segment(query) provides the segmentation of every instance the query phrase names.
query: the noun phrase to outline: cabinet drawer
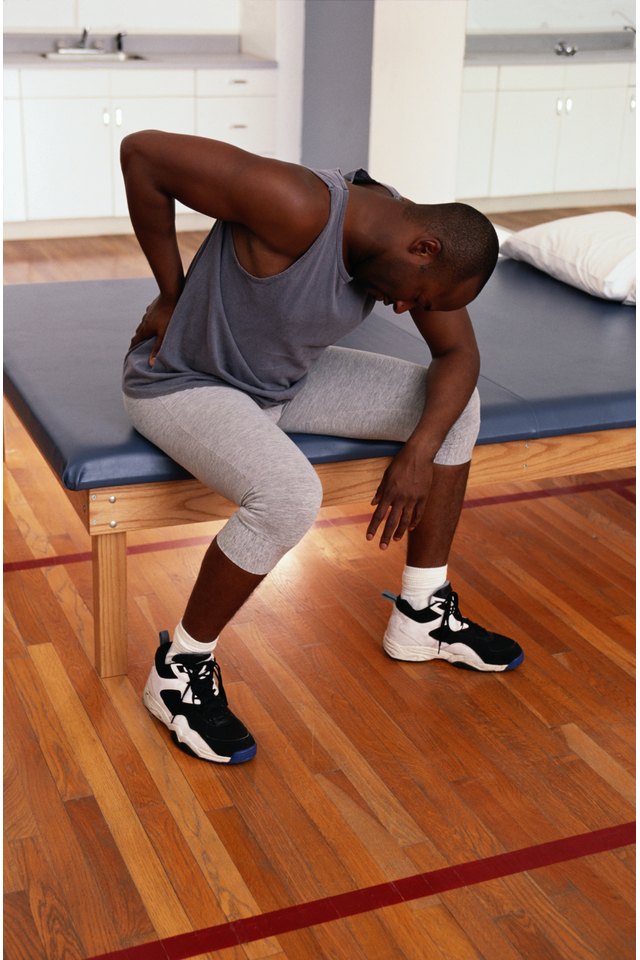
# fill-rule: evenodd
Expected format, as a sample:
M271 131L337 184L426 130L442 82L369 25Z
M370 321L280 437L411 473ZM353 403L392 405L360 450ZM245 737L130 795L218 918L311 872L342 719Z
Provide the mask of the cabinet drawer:
M89 68L81 70L75 69L57 68L59 69L27 70L21 70L22 94L24 98L74 98L109 97L109 74L107 70Z
M196 96L229 97L275 96L276 92L276 81L277 71L273 69L225 70L200 70L196 72Z
M242 99L220 98L204 98L196 101L196 131L198 135L219 139L249 151L262 154L274 152L276 139L276 98L264 97L252 98L248 97Z
M110 86L112 98L121 98L178 96L193 97L195 86L194 71L190 70L132 69L110 70Z
M463 91L495 91L498 84L498 66L475 66L473 67L465 67L463 71Z
M16 69L3 69L3 93L4 99L17 99L20 95L20 86L19 71Z
M581 64L572 62L566 64L565 71L565 87L573 89L623 87L627 84L629 75L629 64L624 63L606 64Z
M499 71L499 90L528 90L537 91L562 89L564 85L565 67L563 63L558 65L531 66L500 66Z

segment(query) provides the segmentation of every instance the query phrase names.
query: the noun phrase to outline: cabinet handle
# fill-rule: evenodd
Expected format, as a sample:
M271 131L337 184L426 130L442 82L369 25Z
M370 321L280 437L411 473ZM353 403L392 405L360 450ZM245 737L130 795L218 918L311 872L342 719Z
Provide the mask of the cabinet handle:
M248 83L248 79L233 79L229 82L234 85L244 85Z
M556 101L556 111L557 115L561 115L563 111L564 105L563 99L559 97Z
M568 97L566 100L566 110L567 114L571 113L573 108L573 102L572 98Z
M107 127L110 123L110 114L109 112L106 108L103 112L103 124Z
M116 126L122 126L123 115L122 110L121 108L116 108L115 113L115 120Z
M237 123L239 124L232 124L229 129L247 129L249 125L241 123Z

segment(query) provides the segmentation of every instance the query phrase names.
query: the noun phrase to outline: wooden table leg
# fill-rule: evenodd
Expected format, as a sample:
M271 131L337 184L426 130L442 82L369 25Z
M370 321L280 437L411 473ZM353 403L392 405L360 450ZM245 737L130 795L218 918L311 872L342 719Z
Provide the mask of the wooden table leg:
M127 648L127 585L126 562L126 532L92 536L93 572L95 669L101 677L106 677L126 674L128 665Z

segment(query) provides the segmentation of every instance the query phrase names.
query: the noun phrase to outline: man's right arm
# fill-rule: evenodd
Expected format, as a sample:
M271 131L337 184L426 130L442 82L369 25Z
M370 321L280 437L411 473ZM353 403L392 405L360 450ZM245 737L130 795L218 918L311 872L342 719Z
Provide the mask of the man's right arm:
M129 135L121 142L121 162L132 225L159 287L159 296L149 308L133 340L133 345L153 336L157 338L154 356L161 341L184 284L184 271L178 247L175 226L175 200L210 217L241 224L257 237L269 250L293 261L305 251L323 227L328 213L326 188L312 172L299 166L259 157L220 141L148 130Z

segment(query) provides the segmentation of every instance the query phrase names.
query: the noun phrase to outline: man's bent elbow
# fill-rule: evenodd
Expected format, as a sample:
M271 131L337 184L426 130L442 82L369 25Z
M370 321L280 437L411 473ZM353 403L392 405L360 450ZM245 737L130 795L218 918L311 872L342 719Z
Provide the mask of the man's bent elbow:
M144 155L153 140L158 135L159 131L153 130L141 130L127 135L122 139L120 147L120 162L123 173L126 173L127 169L135 158Z

